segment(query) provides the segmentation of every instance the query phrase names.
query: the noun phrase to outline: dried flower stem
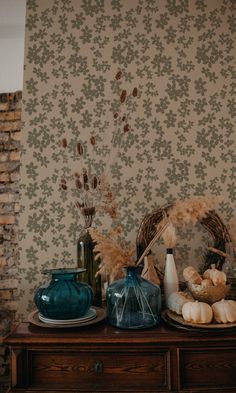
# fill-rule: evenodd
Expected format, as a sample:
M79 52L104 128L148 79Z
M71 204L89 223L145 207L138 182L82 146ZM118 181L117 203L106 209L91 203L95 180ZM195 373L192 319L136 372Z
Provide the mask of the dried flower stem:
M208 247L208 251L209 250L219 255L224 257L224 258L228 257L226 258L230 258L230 255L224 252L213 247Z
M174 225L167 219L166 218L166 223L167 221L168 225L165 231L163 232L162 237L164 241L165 246L167 249L171 249L175 247L177 242L176 233Z
M150 242L140 257L136 263L136 266L138 266L151 249L155 242L160 238L163 233L167 228L169 224L166 221L162 227L161 225L159 230L157 230L156 234Z

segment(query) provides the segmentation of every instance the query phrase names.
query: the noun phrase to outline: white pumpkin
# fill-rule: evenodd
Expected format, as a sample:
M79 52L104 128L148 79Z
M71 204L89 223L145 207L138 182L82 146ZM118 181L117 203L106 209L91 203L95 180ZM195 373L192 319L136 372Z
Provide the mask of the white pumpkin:
M167 305L170 310L173 311L179 315L182 315L182 308L185 303L188 302L194 301L194 300L191 295L188 294L184 292L179 291L177 292L173 292L168 298L168 303Z
M213 311L214 319L219 323L232 323L236 322L236 301L232 300L226 300L222 299L222 300L215 303L211 306Z
M201 283L201 287L204 288L208 288L209 286L213 286L213 282L209 279L203 279Z
M196 302L188 302L183 305L182 311L183 319L188 322L203 324L206 324L211 322L213 317L213 312L211 307L209 304L202 302L194 301Z
M193 266L187 266L183 271L183 276L187 282L191 283L192 284L201 284L202 279L198 272L196 270Z
M211 279L212 281L215 286L220 285L226 285L227 277L226 279L226 274L222 271L219 270L215 268L215 265L213 265L212 264L211 269L207 269L204 273L203 276L204 279Z

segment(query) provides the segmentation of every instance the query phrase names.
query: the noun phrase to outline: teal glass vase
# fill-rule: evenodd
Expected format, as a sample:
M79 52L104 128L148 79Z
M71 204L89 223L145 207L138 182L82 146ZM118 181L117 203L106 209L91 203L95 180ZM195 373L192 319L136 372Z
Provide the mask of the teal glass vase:
M77 263L79 268L83 268L84 272L81 277L81 281L82 281L90 285L93 290L94 296L93 305L100 307L102 303L102 295L101 276L96 274L98 270L99 265L99 261L95 260L94 249L94 243L91 236L89 232L89 228L85 228L81 233L78 240L77 245Z
M114 282L108 286L106 297L107 303L108 320L110 324L118 328L131 329L141 329L150 328L158 325L160 321L161 305L161 291L159 286L145 279L140 276L140 267L126 267L126 274L125 278Z
M43 274L51 274L51 281L37 289L34 298L35 303L42 316L51 319L55 319L66 320L79 318L85 315L91 306L93 299L93 292L90 286L77 280L77 274L84 272L84 269L66 269L62 268L60 269L55 269L45 270Z

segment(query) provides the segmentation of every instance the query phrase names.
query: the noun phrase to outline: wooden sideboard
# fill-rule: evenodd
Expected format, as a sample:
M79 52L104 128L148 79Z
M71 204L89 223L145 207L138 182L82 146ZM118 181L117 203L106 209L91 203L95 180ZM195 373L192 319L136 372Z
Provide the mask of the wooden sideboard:
M236 334L221 335L191 333L163 325L153 329L140 331L120 330L113 328L103 321L98 324L86 328L60 329L41 328L25 322L20 324L5 340L11 351L11 387L10 392L32 393L87 392L123 392L142 393L160 392L207 393L213 392L223 393L236 392Z

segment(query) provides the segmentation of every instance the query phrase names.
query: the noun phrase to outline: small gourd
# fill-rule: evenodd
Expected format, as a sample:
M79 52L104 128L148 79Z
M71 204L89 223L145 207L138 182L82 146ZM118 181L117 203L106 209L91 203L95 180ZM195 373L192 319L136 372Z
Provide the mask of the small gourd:
M183 305L182 311L183 319L188 322L203 324L207 324L211 322L213 317L213 312L211 307L209 304L202 302L194 301L196 302L188 302Z
M222 285L226 285L227 277L226 279L226 274L222 271L219 270L215 268L215 265L211 265L211 269L208 269L204 272L203 277L205 279L211 279L213 283L215 286Z
M213 282L209 279L203 279L201 283L201 287L205 289L206 288L211 287L209 286L213 286Z
M213 311L214 319L219 323L232 323L236 322L236 301L232 300L226 300L222 299L222 300L215 303L211 306Z
M183 271L183 275L186 281L192 284L201 284L202 280L201 276L199 274L193 266L187 266Z
M182 315L182 308L185 303L190 302L195 300L188 294L184 292L179 291L177 292L173 292L169 297L167 302L168 308L172 311L173 311L179 315Z

